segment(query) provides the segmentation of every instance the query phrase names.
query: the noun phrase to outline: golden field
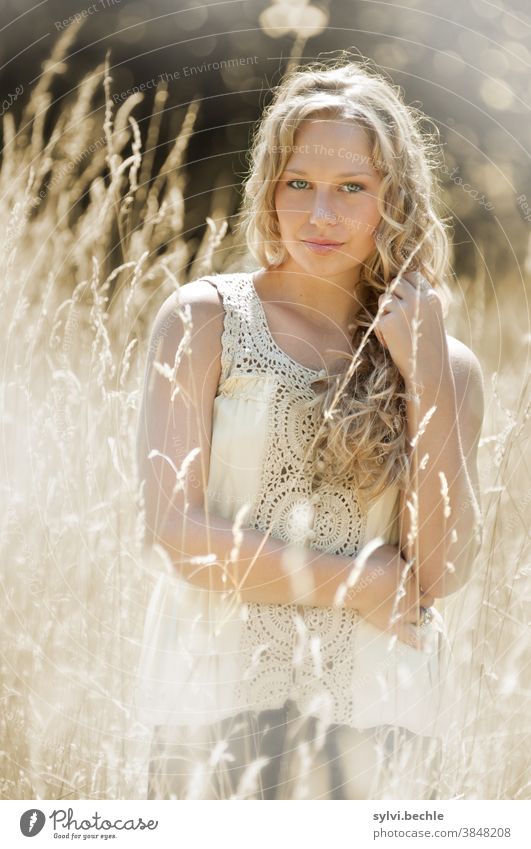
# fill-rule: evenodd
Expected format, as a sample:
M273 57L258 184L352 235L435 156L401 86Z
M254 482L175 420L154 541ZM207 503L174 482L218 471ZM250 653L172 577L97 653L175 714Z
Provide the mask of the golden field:
M142 503L135 479L135 429L151 322L161 301L176 287L210 270L224 271L250 261L227 226L230 213L214 198L207 233L190 263L190 243L184 233L186 181L181 167L200 104L194 101L183 113L181 130L163 165L154 172L154 158L166 92L162 83L157 91L144 150L134 110L142 95L132 95L116 109L110 99L112 78L105 64L83 79L71 105L62 107L47 138L45 129L53 81L73 34L65 31L17 126L10 111L3 116L4 146L0 176L2 243L0 318L4 343L2 384L1 533L3 609L0 738L2 799L143 798L146 764L142 732L130 707L146 607L156 575L142 557ZM485 537L474 576L465 589L440 603L449 625L456 671L455 685L463 694L456 733L445 748L438 798L529 799L531 786L528 757L531 741L529 660L531 479L529 464L529 313L524 280L503 280L494 297L481 273L460 278L447 330L472 346L483 365L486 413L479 455ZM105 109L93 105L104 90Z

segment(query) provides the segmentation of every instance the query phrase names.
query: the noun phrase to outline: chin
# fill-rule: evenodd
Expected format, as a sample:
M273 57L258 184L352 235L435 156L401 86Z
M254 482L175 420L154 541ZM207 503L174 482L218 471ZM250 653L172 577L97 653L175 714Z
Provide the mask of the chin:
M314 253L302 246L301 247L297 246L297 249L289 256L292 256L293 260L303 267L311 270L315 268L315 262L325 259L329 265L333 264L337 265L341 258L337 253L322 254Z
M329 275L335 275L353 273L358 269L360 262L357 258L353 257L338 256L337 254L313 254L308 256L304 250L304 255L300 256L294 256L293 259L303 270L312 273L319 272L320 269L325 269Z

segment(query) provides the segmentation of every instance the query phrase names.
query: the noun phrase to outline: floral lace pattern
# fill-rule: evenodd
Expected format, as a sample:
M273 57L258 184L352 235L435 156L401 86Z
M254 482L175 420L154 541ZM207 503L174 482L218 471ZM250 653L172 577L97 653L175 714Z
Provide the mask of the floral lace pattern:
M318 372L295 361L279 348L270 331L265 313L250 274L218 275L210 279L221 293L225 309L219 394L235 396L246 391L244 376L271 375L277 377L269 405L266 444L259 491L246 522L248 526L287 542L299 542L317 551L355 556L364 535L366 516L358 502L354 488L348 478L340 485L323 483L313 492L309 474L302 471L304 453L315 432L315 421L304 409L304 402L312 397L311 382ZM285 605L250 603L245 606L246 619L240 646L245 675L238 685L238 700L242 708L263 709L281 704L289 697L310 709L317 704L314 699L328 701L332 709L333 722L352 722L353 705L352 683L356 626L360 616L356 611L339 608L320 608L289 604Z

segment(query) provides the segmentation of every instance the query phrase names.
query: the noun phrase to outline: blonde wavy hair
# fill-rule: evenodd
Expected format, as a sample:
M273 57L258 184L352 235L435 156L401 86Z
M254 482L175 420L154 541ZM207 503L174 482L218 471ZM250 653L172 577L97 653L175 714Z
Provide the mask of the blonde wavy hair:
M445 316L452 296L445 278L449 271L449 224L437 211L438 130L431 134L421 129L422 113L404 103L399 89L365 63L350 61L331 64L316 62L290 72L280 83L255 132L249 155L249 171L244 181L244 195L239 225L252 255L264 268L279 265L289 255L280 235L274 200L275 187L290 157L298 127L304 119L324 116L354 123L365 131L371 150L372 164L382 176L377 202L381 220L374 235L375 249L362 266L355 294L361 305L352 339L355 355L337 361L339 370L312 383L314 398L309 402L319 425L308 456L314 484L347 474L366 504L394 483L401 488L408 486L410 472L406 425L406 398L403 377L371 328L378 309L378 297L387 290L393 278L409 271L419 271L440 294Z

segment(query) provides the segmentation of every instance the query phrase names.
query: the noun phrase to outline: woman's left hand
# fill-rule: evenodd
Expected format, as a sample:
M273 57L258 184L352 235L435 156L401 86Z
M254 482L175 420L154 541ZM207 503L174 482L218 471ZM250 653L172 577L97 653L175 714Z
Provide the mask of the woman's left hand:
M392 294L382 293L378 301L378 308L383 310L376 321L375 332L379 340L388 350L390 355L404 379L406 386L415 386L432 377L440 378L441 373L449 367L449 354L441 300L436 291L419 272L409 272L400 278L394 278L391 283ZM413 372L414 330L414 320L416 315L419 320L415 369ZM417 311L417 297L419 302Z

